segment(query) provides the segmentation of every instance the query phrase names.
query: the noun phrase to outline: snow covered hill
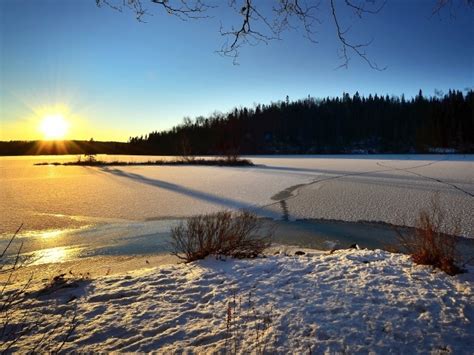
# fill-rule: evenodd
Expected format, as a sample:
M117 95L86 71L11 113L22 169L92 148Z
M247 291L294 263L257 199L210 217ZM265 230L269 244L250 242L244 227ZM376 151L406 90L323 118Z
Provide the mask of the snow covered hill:
M156 351L165 353L183 351L196 353L209 352L324 353L346 352L351 353L443 353L470 354L474 348L474 300L472 272L452 277L428 267L413 264L408 256L380 251L348 249L336 251L332 254L307 250L304 255L287 255L281 252L268 257L248 260L219 260L212 258L189 264L170 265L118 275L102 277L32 299L30 308L51 319L65 313L65 300L77 303L77 325L62 350L142 352ZM39 341L45 332L51 332L54 322L16 344L16 350L25 350ZM59 335L52 343L63 340Z

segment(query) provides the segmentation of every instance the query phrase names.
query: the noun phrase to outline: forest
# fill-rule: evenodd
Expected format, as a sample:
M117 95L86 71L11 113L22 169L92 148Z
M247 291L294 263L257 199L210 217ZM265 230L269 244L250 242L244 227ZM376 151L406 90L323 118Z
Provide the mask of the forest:
M133 148L155 154L185 155L208 154L303 154L326 153L406 153L457 152L466 153L474 151L474 92L468 89L464 95L462 91L451 90L446 94L439 94L433 97L425 97L420 89L418 95L410 99L404 97L371 95L365 97L356 92L352 97L345 92L341 97L318 99L309 96L303 100L291 101L287 96L285 100L265 105L256 105L251 108L246 107L236 108L226 114L215 113L207 117L197 117L194 121L186 117L182 123L166 131L154 132L142 137L131 137L129 143Z
M474 90L449 90L449 93L426 97L421 90L415 97L408 99L404 97L371 95L365 97L356 92L353 96L345 93L340 97L318 99L313 97L292 101L288 97L284 100L267 104L235 108L227 113L216 112L206 117L200 116L194 119L184 118L182 123L168 130L152 132L144 136L130 137L128 142L63 141L57 142L23 141L0 142L0 155L69 154L136 154L159 155L229 155L252 154L306 154L329 153L474 153Z

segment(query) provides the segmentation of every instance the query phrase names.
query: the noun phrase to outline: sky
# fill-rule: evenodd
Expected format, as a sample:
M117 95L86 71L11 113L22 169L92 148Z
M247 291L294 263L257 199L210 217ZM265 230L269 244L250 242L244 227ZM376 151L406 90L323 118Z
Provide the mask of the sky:
M347 9L341 0L335 1L343 28L350 27L348 37L358 43L372 41L366 50L368 57L386 70L380 71L372 69L361 59L353 54L347 68L337 68L342 63L339 54L340 46L327 4L324 0L317 15L321 21L314 36L318 43L309 42L298 30L284 33L279 41L241 48L237 66L228 58L217 54L225 40L219 33L221 24L226 28L239 23L240 17L227 6L227 1L209 0L220 6L211 10L209 19L182 21L163 12L160 7L143 0L152 14L139 23L130 11L118 12L106 6L97 7L94 0L0 0L0 140L26 140L47 138L43 129L45 117L60 116L67 122L66 139L85 139L127 141L130 136L144 135L152 131L168 129L182 122L185 115L192 118L217 111L226 112L234 107L248 106L291 98L339 96L343 93L380 94L415 96L421 88L426 95L434 95L435 89L441 90L474 88L474 12L454 0L454 7L444 9L439 15L431 15L437 0L389 0L379 14L359 18Z

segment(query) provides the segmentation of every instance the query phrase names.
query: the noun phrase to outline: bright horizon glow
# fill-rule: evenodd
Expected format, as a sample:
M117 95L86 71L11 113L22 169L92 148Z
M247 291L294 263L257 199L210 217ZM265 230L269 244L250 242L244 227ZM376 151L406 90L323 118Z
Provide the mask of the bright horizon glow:
M50 140L53 139L63 139L65 136L69 128L69 124L64 118L61 114L51 114L53 115L48 115L44 117L40 123L39 129L43 133L44 139Z

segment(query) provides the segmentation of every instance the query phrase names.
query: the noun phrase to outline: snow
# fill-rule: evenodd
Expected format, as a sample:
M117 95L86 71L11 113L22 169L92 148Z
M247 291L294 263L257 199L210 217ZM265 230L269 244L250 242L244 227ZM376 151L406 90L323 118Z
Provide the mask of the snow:
M415 217L421 209L428 208L433 197L438 195L441 206L446 212L446 232L458 225L461 235L474 237L474 155L343 155L339 156L262 156L248 157L258 166L247 168L183 166L89 168L73 166L32 166L37 161L75 160L76 156L60 157L38 157L0 158L0 234L9 236L22 222L26 222L24 229L39 233L46 230L62 230L84 227L91 228L112 222L126 224L166 218L176 218L228 209L246 208L256 210L260 215L272 218L281 218L286 212L290 219L310 218L349 221L374 221L413 226ZM149 160L157 157L107 156L99 159ZM290 193L279 194L285 190Z
M332 254L308 250L303 256L287 255L285 251L263 258L244 260L218 260L214 257L189 264L169 265L132 272L125 275L112 275L81 282L75 287L59 290L46 296L32 297L30 307L50 319L64 313L65 301L78 297L67 305L77 304L77 326L68 341L64 345L63 350L141 352L157 351L165 353L183 351L196 353L234 351L240 353L264 351L268 353L343 353L442 353L471 354L474 347L474 300L472 272L452 277L425 266L413 265L408 256L379 251L349 249L336 251ZM13 350L25 351L41 338L44 332L51 331L51 325L21 340ZM58 336L51 344L60 343L62 338Z
M291 171L312 174L312 181L296 189L291 196L284 201L290 219L298 219L307 218L352 221L361 221L382 222L398 225L414 226L416 217L421 210L429 209L433 199L437 200L445 216L445 224L443 230L448 233L454 232L467 237L474 237L474 163L470 158L455 160L451 157L395 156L358 156L354 157L285 159L265 160L267 169L274 169L275 173ZM277 203L268 206L273 211L279 211L282 207ZM430 158L433 160L419 160L423 158Z

